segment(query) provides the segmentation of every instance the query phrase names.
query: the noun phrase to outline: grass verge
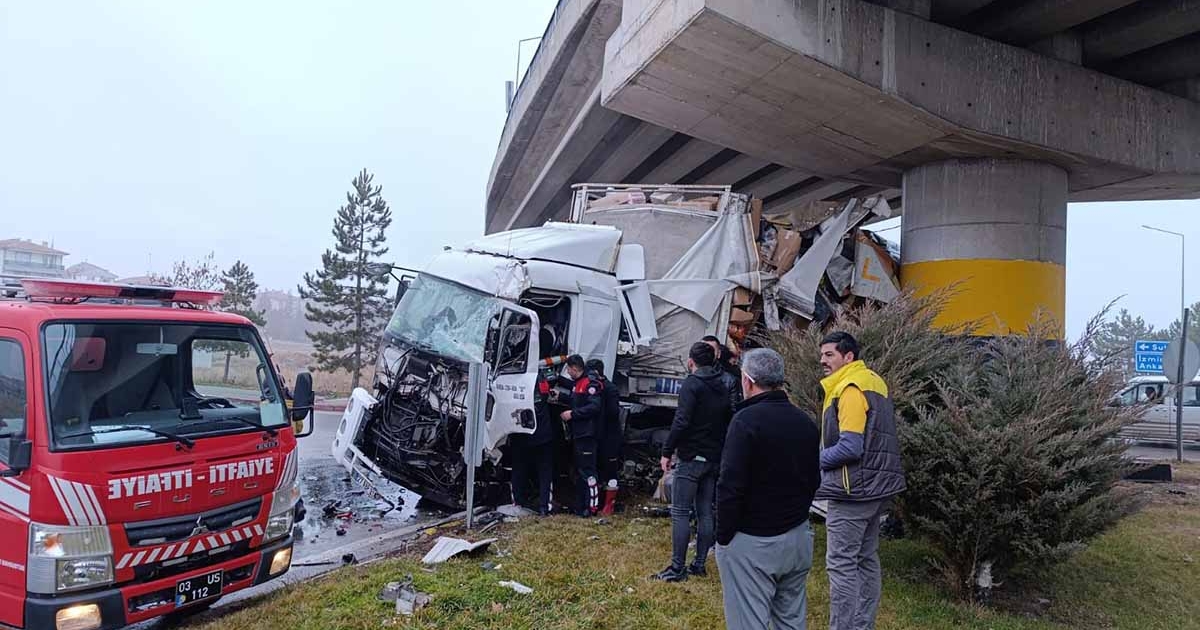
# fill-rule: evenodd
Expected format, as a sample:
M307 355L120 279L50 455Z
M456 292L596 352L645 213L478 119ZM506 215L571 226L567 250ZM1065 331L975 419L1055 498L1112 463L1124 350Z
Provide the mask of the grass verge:
M418 556L390 559L366 566L340 570L318 581L289 588L257 604L200 626L201 630L270 630L411 628L416 629L538 629L647 628L692 629L724 627L716 562L710 561L709 576L678 585L649 581L648 576L666 565L669 555L669 521L635 516L615 517L609 525L567 516L525 521L500 532L500 540L481 558L457 558L431 569L421 567ZM1007 594L1002 608L987 608L951 601L937 585L927 562L927 549L917 540L885 540L881 549L886 581L878 628L902 630L968 628L995 630L1079 628L1133 628L1158 629L1200 627L1200 599L1194 596L1200 573L1200 466L1180 470L1183 483L1138 487L1152 499L1145 510L1129 518L1023 592ZM397 617L393 607L375 599L384 584L411 574L418 589L433 595L432 603L413 617ZM828 627L828 585L823 565L824 529L816 527L817 562L809 579L809 623L812 628ZM515 580L535 589L532 595L520 595L497 584L500 580ZM486 560L499 566L487 572L479 565Z

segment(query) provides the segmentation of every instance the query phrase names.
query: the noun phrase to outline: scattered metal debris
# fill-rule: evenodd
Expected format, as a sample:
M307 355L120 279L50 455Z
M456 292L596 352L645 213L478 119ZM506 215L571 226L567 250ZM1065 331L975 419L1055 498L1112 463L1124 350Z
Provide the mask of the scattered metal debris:
M464 552L473 553L490 545L499 539L493 538L486 539L473 543L465 540L444 536L438 538L434 545L421 561L425 564L437 564L445 561L454 556Z
M430 603L432 598L429 594L417 591L410 587L401 590L396 600L396 612L401 615L410 616L423 608Z

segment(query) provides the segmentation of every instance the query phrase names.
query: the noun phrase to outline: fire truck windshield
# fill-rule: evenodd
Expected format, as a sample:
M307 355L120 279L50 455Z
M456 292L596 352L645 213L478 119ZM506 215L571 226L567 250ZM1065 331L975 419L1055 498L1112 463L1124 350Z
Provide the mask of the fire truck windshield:
M140 322L58 322L45 325L41 338L51 433L54 450L113 447L166 439L184 443L203 436L259 429L271 431L287 424L284 402L260 340L250 327Z

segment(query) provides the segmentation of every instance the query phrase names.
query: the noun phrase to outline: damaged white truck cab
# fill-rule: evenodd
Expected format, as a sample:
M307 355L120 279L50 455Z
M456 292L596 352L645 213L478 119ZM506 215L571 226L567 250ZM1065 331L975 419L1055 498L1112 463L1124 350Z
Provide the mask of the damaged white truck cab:
M500 449L514 433L533 433L538 420L535 405L540 370L570 354L603 361L607 378L621 388L625 401L652 406L673 406L678 383L686 375L686 346L706 334L723 334L728 318L728 294L739 281L726 278L758 271L747 197L730 193L727 187L697 187L688 193L714 199L710 208L657 206L651 203L588 210L586 191L572 222L549 222L542 226L493 234L440 254L409 284L383 334L373 395L358 391L332 445L335 457L353 469L356 464L443 505L460 505L464 500L465 465L462 456L469 402L468 367L472 361L488 365L484 447L489 454L477 478L486 496L489 483L501 490ZM698 242L722 221L731 225L736 247L717 241L688 258ZM695 258L700 264L677 264Z
M755 298L767 328L777 329L781 320L775 302L812 306L817 284L849 225L857 225L872 210L854 201L822 225L824 236L781 278L760 262L758 209L748 196L731 192L728 186L576 185L570 220L492 234L440 254L409 284L383 334L372 394L357 389L332 444L334 457L369 480L387 479L445 506L464 504L466 469L463 455L470 400L484 406L485 429L481 446L488 453L477 476L476 496L508 500L501 450L512 434L533 433L539 421L558 422L555 414L537 415L539 373L573 354L603 361L607 378L621 392L624 444L654 446L666 436L691 344L710 334L724 341L731 330L745 331L751 325L730 318L748 313L734 307L735 288ZM487 365L487 381L470 385L469 367L473 362Z

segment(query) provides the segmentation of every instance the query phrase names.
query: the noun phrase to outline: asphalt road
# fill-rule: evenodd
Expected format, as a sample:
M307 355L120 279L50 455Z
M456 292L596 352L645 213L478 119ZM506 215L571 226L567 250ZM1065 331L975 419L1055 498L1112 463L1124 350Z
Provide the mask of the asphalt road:
M1147 446L1139 445L1130 447L1128 451L1128 456L1144 459L1166 461L1174 461L1176 457L1176 449L1172 447ZM1194 449L1190 449L1185 446L1183 453L1185 461L1193 462L1200 461L1200 450Z

